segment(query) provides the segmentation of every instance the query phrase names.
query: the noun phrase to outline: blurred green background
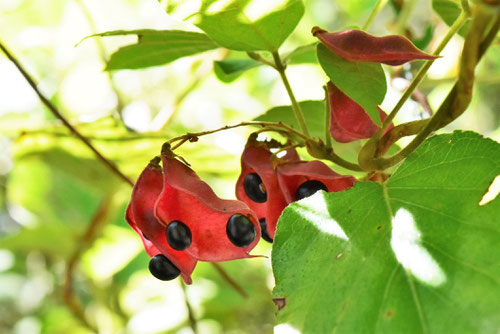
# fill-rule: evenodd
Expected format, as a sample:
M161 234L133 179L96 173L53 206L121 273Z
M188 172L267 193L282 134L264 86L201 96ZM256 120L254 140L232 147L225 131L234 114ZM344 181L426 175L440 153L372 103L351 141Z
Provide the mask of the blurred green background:
M41 103L12 63L1 54L0 59L0 333L92 333L80 319L85 319L101 333L191 333L185 299L191 304L200 333L271 333L273 329L275 307L270 292L274 284L269 257L233 261L220 264L249 295L246 299L234 291L209 263L199 263L184 296L179 280L161 282L150 276L147 267L149 260L138 237L128 226L123 217L132 189L106 169ZM135 179L165 140L188 131L205 130L252 119L274 106L290 104L276 71L262 66L248 71L235 81L223 84L213 73L213 61L227 57L242 58L245 54L221 49L178 60L171 64L142 70L123 70L109 73L103 72L105 58L120 46L135 41L131 36L87 40L75 47L82 38L94 33L118 29L174 29L197 30L194 26L181 20L199 1L111 0L1 0L0 5L0 39L8 45L39 83L40 88L71 122L126 174ZM239 172L239 158L250 130L240 128L201 138L199 142L185 144L179 151L220 196L234 199L234 184ZM467 112L448 129L471 129L498 140L500 116L500 48L497 42L480 66L472 104ZM309 29L316 25L329 30L338 30L348 26L363 26L376 0L337 1L327 0L305 0L306 15L282 49L283 53L314 41ZM432 67L420 90L428 96L431 108L435 110L453 83L463 39L457 35ZM432 50L448 28L432 10L430 1L419 0L407 22L407 33L426 50ZM287 72L298 100L322 99L325 76L316 64L291 65ZM394 1L384 8L370 29L371 34L381 35L394 32L400 2ZM423 111L419 104L410 99L399 114L398 122L422 117ZM382 108L389 111L401 95L401 80L393 80ZM359 143L337 145L337 150L353 160ZM416 69L409 65L399 69L385 68L392 78L402 70L408 78ZM271 246L262 241L252 253L270 256ZM64 294L64 283L72 282L73 295ZM84 234L89 224L94 224L93 235ZM80 306L84 314L74 313ZM68 267L73 279L68 281Z

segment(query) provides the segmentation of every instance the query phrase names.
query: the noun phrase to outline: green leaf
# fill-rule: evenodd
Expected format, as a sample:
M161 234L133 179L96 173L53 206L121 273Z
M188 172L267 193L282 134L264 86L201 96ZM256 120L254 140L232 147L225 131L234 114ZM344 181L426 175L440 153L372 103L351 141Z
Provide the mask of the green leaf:
M135 69L166 64L180 58L211 50L220 46L204 34L200 33L177 30L159 30L144 29L128 31L118 30L101 33L91 36L105 36L134 35L138 35L138 43L122 47L112 54L106 66L106 70L129 69Z
M278 2L266 0L234 0L228 3L222 0L204 1L200 11L197 15L196 25L222 46L232 50L249 51L277 51L279 47L297 26L304 13L304 6L301 0L287 0Z
M325 132L324 128L325 110L325 106L323 101L316 101L311 100L307 101L303 101L299 102L311 136L314 137L323 138ZM254 119L254 121L258 121L281 122L294 128L295 129L300 130L300 128L295 117L291 106L278 106L269 110L264 114Z
M457 132L432 137L406 159L385 185L372 182L359 182L350 190L334 193L320 193L291 205L283 212L279 222L273 248L272 261L276 284L273 295L284 306L278 314L278 323L287 323L304 333L496 333L500 327L500 241L500 198L481 206L479 202L494 178L500 174L500 144L471 132Z
M364 109L376 124L381 125L379 113L376 106L381 104L386 94L387 86L384 73L381 64L368 62L351 62L344 59L334 53L322 44L318 44L317 51L318 60L321 66L330 79L339 89L356 102Z
M284 57L284 61L288 64L311 64L309 63L316 64L317 62L316 49L318 43L313 43L311 44L305 45L298 47L292 51Z
M227 83L231 82L235 80L241 75L248 70L256 67L262 65L262 64L258 62L251 59L229 59L225 60L219 61L214 61L214 71L218 79L223 82Z
M459 16L461 14L462 10L460 3L460 0L432 0L432 6L434 10L443 20L448 26L451 26ZM466 34L470 25L469 22L466 22L463 27L459 30L459 34L464 37Z

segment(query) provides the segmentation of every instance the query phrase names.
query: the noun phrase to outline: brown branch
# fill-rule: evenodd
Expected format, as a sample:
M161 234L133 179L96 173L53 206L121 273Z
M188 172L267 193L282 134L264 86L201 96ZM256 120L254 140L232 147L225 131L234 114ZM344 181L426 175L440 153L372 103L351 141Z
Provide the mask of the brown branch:
M42 93L38 88L34 80L27 72L17 59L14 56L4 45L0 40L0 48L5 54L14 64L38 96L42 102L52 113L56 117L80 140L94 153L99 160L103 163L115 174L128 184L133 186L134 182L120 171L116 165L101 154L86 137L79 132L62 114Z
M91 245L96 238L101 229L102 225L106 222L106 217L108 213L111 202L111 197L106 197L101 202L80 241L74 251L69 258L66 265L65 276L63 288L63 297L65 302L77 319L81 321L83 325L95 332L98 332L94 325L90 324L86 317L81 303L74 293L73 287L74 275L75 269L82 255Z
M239 284L234 281L221 266L220 264L216 262L212 262L212 264L225 281L231 285L242 297L247 298L248 298L248 295Z

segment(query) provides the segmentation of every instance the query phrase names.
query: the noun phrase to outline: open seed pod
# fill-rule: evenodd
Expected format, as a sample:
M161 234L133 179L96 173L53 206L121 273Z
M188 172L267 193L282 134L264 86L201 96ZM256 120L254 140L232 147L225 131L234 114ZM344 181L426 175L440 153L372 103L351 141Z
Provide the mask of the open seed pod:
M263 229L263 238L267 241L271 242L274 237L277 221L287 203L279 187L274 168L275 164L287 161L299 161L300 159L295 149L288 149L283 157L277 159L270 150L269 142L258 142L254 136L251 136L248 141L241 157L241 166L242 170L236 184L236 197L247 204L257 215Z
M242 201L220 199L213 191L208 184L201 180L192 169L176 158L167 145L162 149L163 175L163 188L155 205L155 215L167 229L167 238L169 245L176 249L180 250L200 261L223 261L250 257L249 252L255 247L261 235L261 230L255 213Z
M190 276L196 266L197 260L196 260L184 252L173 249L167 242L166 233L166 228L154 217L154 206L163 187L163 177L161 168L155 159L142 172L134 186L130 203L127 209L126 215L126 219L129 224L139 235L149 256L153 257L152 264L157 260L156 256L162 255L168 260L163 259L164 268L163 272L159 272L152 269L153 276L169 279L175 278L176 269L179 271L181 276L187 284L191 284L192 281Z
M353 186L356 180L354 177L337 174L321 161L316 160L314 161L304 161L281 164L277 166L277 179L281 190L287 203L293 202L312 195L318 190L322 190L330 192L334 192L344 190Z

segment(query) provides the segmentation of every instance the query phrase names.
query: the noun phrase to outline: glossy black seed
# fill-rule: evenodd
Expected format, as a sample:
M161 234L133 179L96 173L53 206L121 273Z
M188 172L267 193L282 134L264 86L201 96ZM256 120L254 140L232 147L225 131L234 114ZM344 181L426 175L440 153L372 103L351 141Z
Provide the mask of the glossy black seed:
M328 191L327 187L321 182L316 180L310 180L305 182L297 189L296 194L296 199L297 201L304 198L308 197L320 190Z
M273 240L269 235L267 231L267 224L265 218L261 218L259 221L262 233L261 234L262 238L266 241L272 244Z
M142 232L143 237L148 240L150 240L146 235Z
M251 173L246 176L244 180L243 185L245 192L249 198L253 201L258 203L262 203L266 202L267 198L267 193L264 186L262 180L258 174L254 173Z
M239 214L235 214L231 216L227 223L226 230L228 237L231 242L238 247L245 247L249 245L254 241L256 234L256 230L249 218L243 215Z
M166 281L174 279L180 275L180 270L167 258L163 254L159 254L150 259L149 265L149 270L153 276L160 280Z
M166 231L166 235L168 243L173 249L178 250L184 250L189 247L192 241L192 237L190 229L183 223L178 221L171 221L167 227Z

